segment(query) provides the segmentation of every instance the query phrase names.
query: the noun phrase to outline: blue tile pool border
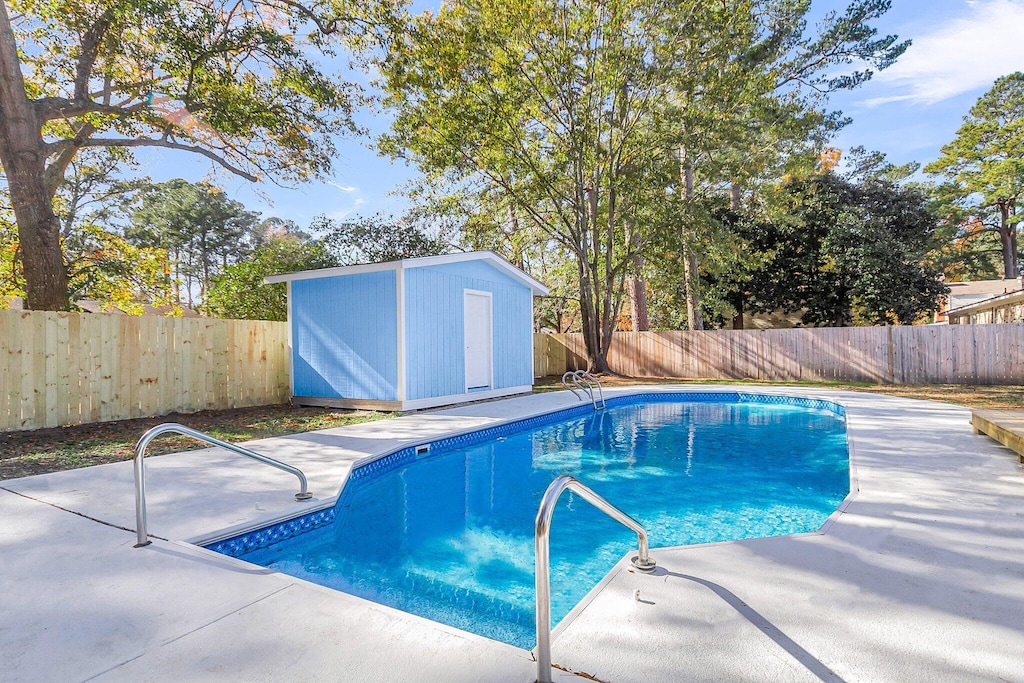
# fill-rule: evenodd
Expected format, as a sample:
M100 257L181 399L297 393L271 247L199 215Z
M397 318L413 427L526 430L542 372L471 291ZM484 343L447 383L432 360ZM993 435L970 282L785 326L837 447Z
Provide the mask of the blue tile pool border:
M590 402L439 439L426 441L404 447L353 468L335 505L204 545L207 549L232 557L238 557L335 522L337 508L342 504L349 482L361 479L378 477L421 458L469 447L520 432L526 431L595 412ZM772 394L759 394L744 392L647 392L611 397L606 400L607 407L648 403L751 403L777 405L788 405L831 412L845 421L846 411L842 405L828 400ZM429 450L424 453L416 452L429 445Z

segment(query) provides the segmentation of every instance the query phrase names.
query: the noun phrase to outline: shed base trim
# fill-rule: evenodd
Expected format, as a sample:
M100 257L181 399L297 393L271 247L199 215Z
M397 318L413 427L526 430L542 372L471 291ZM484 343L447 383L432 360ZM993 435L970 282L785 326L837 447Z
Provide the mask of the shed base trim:
M402 410L402 402L396 401L365 399L357 399L334 397L293 396L291 400L292 405L355 409L362 409L393 412Z
M482 391L476 391L459 394L400 401L328 397L293 396L291 403L295 405L386 411L409 411L456 404L529 393L533 390L532 384Z

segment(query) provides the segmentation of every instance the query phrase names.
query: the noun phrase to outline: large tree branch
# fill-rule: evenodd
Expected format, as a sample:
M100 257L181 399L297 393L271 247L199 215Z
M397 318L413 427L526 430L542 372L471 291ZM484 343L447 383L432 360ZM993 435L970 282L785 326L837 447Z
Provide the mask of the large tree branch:
M46 167L46 177L47 189L51 198L55 195L58 187L64 178L66 170L72 162L83 142L96 132L96 128L89 124L84 124L78 129L74 138L70 139L71 144L66 146L57 154L55 159Z
M176 142L168 139L134 138L93 138L80 141L73 139L66 139L47 145L49 154L60 154L69 148L78 147L120 147L124 148L147 147L158 147L190 152L205 156L233 174L253 182L258 182L258 177L233 164L213 150L196 145L190 145Z
M111 25L114 14L114 9L109 7L83 35L76 70L76 75L74 85L75 100L83 101L88 99L88 88L99 49L105 36Z
M86 97L82 99L77 98L73 99L57 97L42 97L32 102L40 121L46 121L75 118L90 113L100 113L122 118L129 116L147 108L146 102L140 102L130 106L113 105L96 102Z
M0 127L0 163L11 162L10 156L17 142L25 143L27 135L38 135L38 124L30 103L26 96L25 84L16 39L7 14L6 3L0 1L0 116L4 121L4 125Z

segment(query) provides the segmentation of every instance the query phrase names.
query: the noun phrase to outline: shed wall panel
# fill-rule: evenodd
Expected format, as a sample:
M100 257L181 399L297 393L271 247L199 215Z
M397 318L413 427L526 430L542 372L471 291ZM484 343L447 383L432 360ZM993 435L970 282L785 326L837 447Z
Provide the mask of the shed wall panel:
M302 396L383 400L397 400L397 295L395 271L383 271L353 275L296 281L292 283L293 349L295 395Z
M407 398L411 400L465 393L465 383L463 298L465 288L492 293L494 389L532 385L532 291L484 262L463 262L434 267L411 268L405 272L406 316Z

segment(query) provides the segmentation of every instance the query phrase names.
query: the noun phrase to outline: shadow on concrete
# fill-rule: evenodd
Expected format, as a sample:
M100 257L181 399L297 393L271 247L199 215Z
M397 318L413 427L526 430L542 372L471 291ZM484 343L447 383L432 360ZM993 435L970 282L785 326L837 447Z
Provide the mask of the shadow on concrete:
M845 683L845 681L809 652L776 627L766 618L733 593L719 584L695 576L677 573L659 567L651 575L656 576L669 576L697 583L709 589L739 613L744 618L788 653L817 678L828 683Z

